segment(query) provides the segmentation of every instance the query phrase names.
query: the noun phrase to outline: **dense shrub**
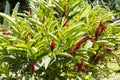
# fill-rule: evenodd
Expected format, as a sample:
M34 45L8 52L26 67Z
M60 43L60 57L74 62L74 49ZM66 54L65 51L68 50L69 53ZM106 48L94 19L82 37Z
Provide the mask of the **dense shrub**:
M116 23L107 23L113 17L113 13L108 9L101 8L101 6L97 5L92 8L88 3L83 0L59 0L61 1L55 0L45 0L47 1L39 0L33 0L33 4L37 6L31 5L32 11L28 12L25 14L21 13L17 13L18 8L19 4L18 3L13 11L12 17L1 13L0 12L0 16L4 17L9 23L9 26L1 25L0 40L0 74L3 78L12 79L26 79L24 80L30 79L34 80L35 79L40 80L38 79L49 80L59 80L74 79L91 80L99 78L99 76L107 76L110 72L108 64L114 58L115 61L118 61L118 57L116 51L114 51L114 46L119 43L119 33L118 28Z

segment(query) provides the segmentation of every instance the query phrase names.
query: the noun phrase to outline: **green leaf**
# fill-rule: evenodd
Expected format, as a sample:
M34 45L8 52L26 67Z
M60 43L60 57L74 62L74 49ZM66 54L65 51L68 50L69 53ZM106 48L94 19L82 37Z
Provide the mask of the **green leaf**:
M27 48L27 45L23 43L19 43L19 44L14 45L14 47L23 48Z
M57 56L62 57L67 57L71 58L74 57L69 54L64 52L65 53L56 53Z
M14 25L15 27L16 23L13 18L5 14L0 12L0 16L2 16L4 18L13 25Z
M7 64L3 64L2 66L4 74L8 77L9 77L9 73L8 66Z
M64 10L59 4L60 3L58 3L54 0L53 2L61 11L65 11Z
M59 41L58 36L57 38L54 34L50 33L48 33L48 37L50 37L57 41L58 43Z
M46 50L44 51L40 50L39 53L38 52L35 56L36 60L40 60L47 55L48 55L50 50Z
M75 26L70 26L70 27L67 31L68 33L72 33L80 29L82 24L84 23L79 23L77 24L73 25Z
M39 50L35 47L33 47L31 48L32 54L36 54L38 51Z
M17 13L20 5L19 1L15 6L15 8L13 9L12 18L13 16L14 18Z
M6 61L7 59L7 61L12 60L16 59L17 58L12 55L6 55L3 57L3 61L4 59Z
M29 21L33 23L38 25L39 26L43 25L42 24L40 21L36 20L33 18L29 18Z
M5 12L4 13L8 15L10 15L10 5L8 1L6 1ZM3 23L6 27L10 25L8 23L5 19Z
M74 8L76 8L80 4L80 1L79 0L75 1L74 3L73 2L71 3L72 5L70 5L71 8L67 12L68 12L68 15L70 14L70 12L74 10ZM72 3L73 3L73 4Z
M112 46L116 45L106 40L99 40L95 43L100 44L102 44L110 46Z

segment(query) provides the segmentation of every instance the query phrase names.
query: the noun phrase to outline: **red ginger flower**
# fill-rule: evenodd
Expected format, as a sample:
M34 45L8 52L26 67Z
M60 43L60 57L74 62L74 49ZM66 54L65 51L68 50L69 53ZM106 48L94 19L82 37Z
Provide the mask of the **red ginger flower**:
M102 23L102 20L101 20L99 25L101 26L103 32L103 29L105 31L106 30L106 26Z
M95 40L97 40L100 32L100 26L98 26L95 32Z
M6 31L3 31L2 34L4 35L8 35L10 34Z
M72 49L70 52L71 55L74 55L75 53L75 49Z
M53 39L50 44L50 48L53 53L54 48L54 44L55 46Z
M91 40L91 42L95 42L95 38L91 38L90 42Z
M9 35L9 33L8 33L6 28L3 28L2 30L2 34L5 35Z
M99 34L103 31L105 31L106 27L102 22L102 20L100 20L100 22L97 28L96 27L95 36L96 41L97 40L99 36Z
M64 10L62 13L62 17L66 17L66 12Z
M75 49L74 47L75 50L79 49L79 48L83 41L84 41L89 38L90 38L89 35L86 35L80 39L76 44Z
M66 17L66 7L67 9L66 4L64 4L64 11L62 11L62 17Z
M77 63L76 67L77 65L77 69L78 71L82 69L83 65L82 63Z
M31 68L32 69L32 73L36 72L35 71L35 65L34 61L32 61Z
M97 54L95 54L89 59L92 61L96 58Z
M90 68L88 67L83 67L83 70L86 72L90 71Z
M79 49L80 45L82 44L82 40L81 40L77 42L74 49L76 50Z
M106 50L112 52L113 50L111 47L107 47Z
M89 37L90 39L89 35L86 35L80 39L76 44L75 46L70 52L71 55L74 55L75 51L78 50L83 41L87 40Z
M101 56L97 56L95 59L94 64L98 64L99 60L100 60Z
M84 38L83 36L81 40L84 41L89 38L91 37L89 35L85 35Z
M29 9L30 16L32 13L32 9Z
M82 70L86 72L90 70L90 68L84 66L83 63L85 59L83 58L81 58L81 63L78 63L76 64L78 72L80 70Z

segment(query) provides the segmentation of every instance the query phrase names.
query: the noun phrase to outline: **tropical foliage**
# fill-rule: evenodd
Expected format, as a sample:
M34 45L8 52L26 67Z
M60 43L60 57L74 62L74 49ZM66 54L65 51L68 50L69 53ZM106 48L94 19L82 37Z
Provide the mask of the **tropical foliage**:
M3 13L0 13L0 16L4 18L9 24L9 26L1 25L0 36L0 76L7 79L28 80L26 79L35 80L58 80L75 79L90 80L97 79L102 76L108 76L111 72L110 68L108 64L113 60L119 64L119 56L118 56L120 36L118 24L116 23L110 23L107 21L111 20L114 15L109 9L103 8L99 5L97 5L92 8L90 4L83 0L45 0L47 1L41 0L32 0L31 9L29 12L22 13L18 13L19 2L16 6L13 11L12 16L9 16ZM117 49L114 47L117 46Z

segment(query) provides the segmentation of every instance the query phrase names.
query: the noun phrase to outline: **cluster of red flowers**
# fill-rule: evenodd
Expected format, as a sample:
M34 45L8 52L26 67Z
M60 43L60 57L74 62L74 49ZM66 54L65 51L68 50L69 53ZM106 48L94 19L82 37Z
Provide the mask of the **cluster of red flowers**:
M35 62L33 60L31 63L31 68L33 74L35 71ZM53 39L50 44L50 48L53 53L54 48L54 44L55 46ZM42 50L45 50L45 48L42 48Z
M75 46L70 52L71 55L75 55L75 53L80 47L82 43L86 40L90 38L90 36L88 35L86 35L80 39L76 44ZM83 66L84 59L82 57L81 62L82 63L77 63L76 67L77 65L77 68L78 72L80 70L87 72L91 69L90 68L85 66L84 64Z
M85 66L83 63L84 63L84 59L82 57L81 62L82 63L77 63L76 66L77 66L77 70L80 71L81 70L86 72L90 71L90 68Z
M105 31L105 27L102 23L102 22L101 20L96 30L95 34L95 38L92 38L92 40L88 34L84 36L78 41L74 47L70 52L70 53L72 56L76 54L75 53L80 47L82 43L88 39L91 39L91 42L97 41L97 40L99 36L102 31ZM98 47L100 48L96 51L96 55L95 53L91 58L91 62L92 60L94 64L97 64L101 58L105 56L106 55L106 51L105 51L100 55L98 54L100 49L103 48L104 45L102 44ZM78 72L80 70L87 72L91 69L83 64L84 60L85 59L81 59L81 63L78 63L76 64ZM55 44L53 39L50 43L50 48L53 53L54 49ZM32 72L33 74L35 70L34 61L32 61ZM112 48L111 47L107 47L106 50L111 52L112 50ZM28 38L30 35L30 33L28 33L27 36ZM66 9L66 4L64 7L65 11Z
M67 6L68 5L64 4L64 11L62 11L62 17L65 17L65 19L67 15L66 14ZM66 26L68 26L67 21L68 20L66 20L63 25L63 27Z
M64 4L64 11L62 11L62 17L66 17L66 12L67 6L68 5Z
M99 64L97 63L102 59L102 57L103 59L106 54L108 52L105 52L108 51L112 52L113 51L111 47L107 47L106 49L106 51L105 51L100 55L101 54L98 54L100 49L104 46L102 44L96 52L96 54L95 54L91 57L91 61L95 64Z
M76 50L78 50L83 42L84 41L88 39L91 39L91 42L93 42L97 41L100 35L103 31L106 31L105 28L106 30L106 26L102 23L102 20L101 20L97 28L96 29L95 34L95 38L90 38L89 35L86 35L76 43L75 47L70 51L70 54L73 55L75 54ZM100 50L101 49L102 49L104 45L102 43L99 47L99 48L96 52L96 54L95 54L90 58L93 63L96 64L102 59L100 58L103 58L106 54L106 51L110 51L111 52L112 52L112 48L111 47L107 47L106 49L107 50L105 51L101 54L102 55L98 54ZM90 68L83 65L83 61L80 62L82 63L77 63L77 65L76 65L78 70L82 70L87 72L88 70L89 72Z
M105 31L106 27L105 26L102 22L102 20L101 20L95 32L95 38L91 38L91 41L92 42L96 41L97 40L99 36L102 31ZM83 42L84 41L88 39L90 39L90 36L88 35L86 35L78 41L75 46L70 52L71 55L74 55L76 51L77 50L78 50L80 46Z
M104 31L105 31L106 27L102 22L102 20L101 20L97 28L96 27L95 36L95 40L97 40L100 34Z

